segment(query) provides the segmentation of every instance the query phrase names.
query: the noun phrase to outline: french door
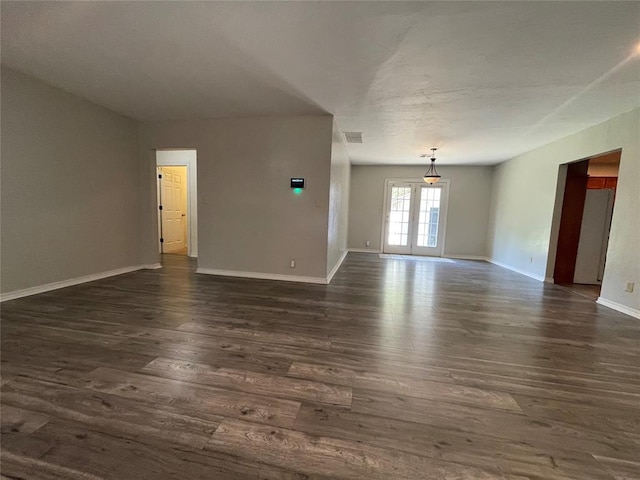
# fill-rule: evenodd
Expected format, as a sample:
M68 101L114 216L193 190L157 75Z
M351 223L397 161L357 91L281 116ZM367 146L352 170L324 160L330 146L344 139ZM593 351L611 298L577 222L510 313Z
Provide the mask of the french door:
M421 182L388 181L386 187L386 205L385 226L383 248L384 253L441 256L443 251L444 231L444 224L446 217L446 207L448 192L448 183L444 182L431 185Z

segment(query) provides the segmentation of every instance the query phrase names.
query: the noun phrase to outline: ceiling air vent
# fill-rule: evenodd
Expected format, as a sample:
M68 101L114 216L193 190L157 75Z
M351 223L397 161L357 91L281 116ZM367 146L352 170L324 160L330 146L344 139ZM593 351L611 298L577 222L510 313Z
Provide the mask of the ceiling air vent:
M343 132L345 139L347 143L358 144L362 144L362 132Z

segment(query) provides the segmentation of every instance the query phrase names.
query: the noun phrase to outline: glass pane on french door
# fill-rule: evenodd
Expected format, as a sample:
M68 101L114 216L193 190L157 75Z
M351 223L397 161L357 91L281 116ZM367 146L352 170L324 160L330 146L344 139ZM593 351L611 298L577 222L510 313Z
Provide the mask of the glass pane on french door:
M443 185L423 185L417 185L419 202L417 218L416 235L412 247L412 253L418 255L423 255L440 256L442 253L442 234L441 229L442 221Z
M409 227L412 191L412 188L408 186L391 186L391 202L389 215L388 244L395 246L407 246L409 243Z
M419 247L436 247L438 242L438 230L441 192L441 188L421 188L418 228L418 233L416 245Z
M412 221L415 186L410 183L394 182L387 185L387 197L385 231L383 252L392 253L407 254L411 252L412 232Z

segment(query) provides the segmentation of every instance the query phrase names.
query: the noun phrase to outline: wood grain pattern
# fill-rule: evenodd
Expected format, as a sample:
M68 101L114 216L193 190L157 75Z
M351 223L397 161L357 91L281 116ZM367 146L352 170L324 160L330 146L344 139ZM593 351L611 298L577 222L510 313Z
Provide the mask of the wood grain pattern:
M351 404L352 392L350 388L333 385L327 385L322 383L225 368L212 368L207 365L162 358L157 358L140 371L158 376L222 388L226 388L270 396L347 406Z
M3 405L0 411L1 421L1 433L16 433L20 432L27 433L31 433L43 426L48 422L49 418L50 417L19 408L7 405Z
M302 336L293 334L281 333L275 333L271 331L263 330L239 328L230 328L225 326L214 324L207 324L191 322L187 322L177 328L184 332L199 333L219 337L234 338L253 341L257 341L261 343L269 343L298 346L312 348L328 348L331 341L327 338L317 338L313 336Z
M74 421L96 430L108 431L113 430L118 431L120 435L136 440L153 438L174 442L193 447L203 447L223 419L206 411L199 411L195 414L188 414L182 409L166 404L141 402L122 396L71 387L54 383L21 378L11 381L2 392L3 410L3 423L4 413L5 405L21 405L33 412L37 412L66 421Z
M608 389L609 383L602 382L599 388L578 386L571 385L569 382L561 384L562 388L556 389L557 381L544 381L518 378L474 372L463 373L453 372L452 376L459 385L465 385L505 392L553 399L575 401L579 398L581 403L587 403L594 406L604 405L637 406L640 402L640 393L622 391L622 387L617 387L613 390ZM634 389L630 385L624 389Z
M640 322L608 309L562 287L541 283L487 263L468 261L445 263L391 260L364 254L349 254L330 286L195 275L195 261L177 256L163 258L163 269L135 272L1 304L2 416L2 477L14 479L210 479L241 480L418 479L601 480L640 479Z
M99 392L103 392L144 401L154 404L178 406L188 413L203 411L211 414L234 418L246 418L256 422L280 426L292 426L300 406L298 402L280 399L275 399L215 388L151 376L100 367L89 374L86 387Z
M331 367L313 366L294 361L288 375L303 378L308 378L316 375L332 383L351 385L355 388L376 390L406 396L466 404L475 406L508 410L520 412L520 408L511 395L502 392L483 389L465 387L458 384L454 384L450 377L444 377L444 382L385 375L376 373L339 369ZM335 381L330 381L333 374ZM306 377L299 377L306 374Z
M529 478L541 477L549 480L583 478L596 478L609 479L608 474L601 472L598 464L591 455L580 452L564 451L559 454L548 454L529 445L453 428L455 425L453 421L446 427L441 427L355 413L349 410L319 405L303 404L295 424L295 430L318 436L348 439L355 442L363 442L383 448L395 449L431 458L477 467L485 470L503 472L513 475L525 475Z
M259 478L263 471L266 478L283 479L296 478L297 475L257 462L249 462L226 455L213 452L209 454L200 449L187 449L180 445L169 442L157 443L153 440L135 440L107 431L97 431L75 422L56 421L49 424L33 434L35 438L47 438L55 445L39 459L51 465L61 466L111 480L124 479L193 479L204 480L214 478L221 478L235 480L251 478Z
M432 479L469 478L480 479L503 479L503 475L498 472L490 472L451 463L444 463L394 450L384 449L327 437L315 437L300 432L278 428L266 427L246 422L231 420L225 420L216 431L207 447L228 452L244 451L249 456L257 461L279 465L283 467L311 474L321 474L327 471L338 472L337 477L351 479L411 479L428 477Z
M13 454L2 449L0 453L0 458L3 472L2 479L9 479L36 478L40 480L102 480L103 477L98 476L77 470L64 467L36 459Z
M638 480L640 477L640 461L635 461L623 460L612 458L596 456L596 460L603 464L616 480Z

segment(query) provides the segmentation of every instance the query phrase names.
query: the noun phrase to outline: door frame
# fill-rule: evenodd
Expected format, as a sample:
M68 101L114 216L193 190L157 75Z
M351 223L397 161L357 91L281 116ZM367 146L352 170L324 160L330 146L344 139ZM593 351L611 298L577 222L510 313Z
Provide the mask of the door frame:
M383 200L381 220L380 249L380 253L384 253L384 244L386 232L386 225L387 221L386 217L386 213L388 198L389 184L395 182L401 182L416 183L421 184L426 182L421 178L385 178L384 183ZM442 185L442 197L444 205L441 212L442 224L442 247L440 257L445 257L446 237L446 233L449 199L451 180L441 178L437 183Z
M560 237L560 232L565 195L569 166L572 164L585 161L590 161L615 152L619 154L619 168L622 163L623 155L623 148L617 148L615 149L598 153L575 160L559 164L556 185L556 193L552 217L551 228L547 253L547 262L544 281L548 283L556 283L555 275L555 271L558 254L558 249ZM605 251L605 262L609 249L609 244ZM614 207L612 217L615 215L615 193L614 196ZM618 172L618 180L621 174Z
M186 244L188 257L198 257L197 228L197 153L195 149L156 149L156 165L155 178L157 189L159 188L158 175L158 167L171 166L183 166L187 167L187 209L188 223ZM158 215L158 251L162 254L162 246L160 242L161 215ZM156 204L159 205L159 195L157 191L156 196Z

